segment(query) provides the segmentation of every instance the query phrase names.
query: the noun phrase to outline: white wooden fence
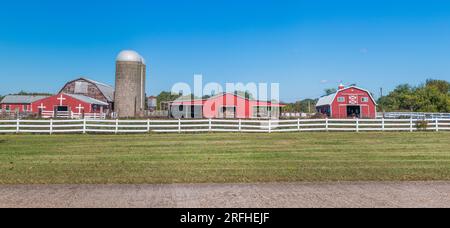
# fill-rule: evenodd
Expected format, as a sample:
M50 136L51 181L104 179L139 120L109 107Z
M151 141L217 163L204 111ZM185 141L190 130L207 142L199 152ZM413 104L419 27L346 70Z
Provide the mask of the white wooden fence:
M405 118L410 119L408 118L419 119L450 119L450 113L432 113L412 112L387 112L385 113L377 113L378 118L387 118L394 119Z
M310 119L306 120L302 119L292 120L218 120L214 119L194 120L94 120L90 119L74 120L0 120L0 133L43 133L47 134L60 133L144 133L152 132L171 133L196 132L258 132L262 133L285 132L310 132L341 131L355 132L372 131L407 131L412 132L420 130L435 131L450 131L450 119L429 119L425 120L403 119L376 119L370 120L364 119Z

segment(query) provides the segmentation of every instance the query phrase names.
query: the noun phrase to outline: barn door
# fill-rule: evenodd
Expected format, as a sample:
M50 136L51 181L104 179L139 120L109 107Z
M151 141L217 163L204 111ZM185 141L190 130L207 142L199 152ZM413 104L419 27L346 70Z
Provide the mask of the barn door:
M350 118L360 118L361 116L361 107L359 106L347 106L347 117Z

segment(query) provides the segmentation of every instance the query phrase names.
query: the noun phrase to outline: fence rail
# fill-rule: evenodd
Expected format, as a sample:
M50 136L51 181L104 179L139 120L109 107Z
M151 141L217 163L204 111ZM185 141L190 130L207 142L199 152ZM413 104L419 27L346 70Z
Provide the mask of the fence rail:
M395 119L403 118L411 119L409 118L418 119L450 119L450 113L430 113L412 112L388 112L384 113L379 113L376 115L380 118L390 118Z
M283 120L223 120L213 119L191 120L95 120L86 118L79 120L55 120L51 119L47 120L0 120L0 133L39 133L43 134L66 133L146 133L150 132L171 133L196 132L245 132L252 133L297 132L345 131L350 132L377 131L450 131L450 119L427 119L423 120L407 119L309 119Z

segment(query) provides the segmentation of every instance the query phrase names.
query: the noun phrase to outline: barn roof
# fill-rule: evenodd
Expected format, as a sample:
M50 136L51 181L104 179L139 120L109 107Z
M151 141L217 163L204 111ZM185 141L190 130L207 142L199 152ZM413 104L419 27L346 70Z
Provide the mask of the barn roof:
M74 98L81 101L91 104L102 105L106 106L109 104L104 102L103 102L93 98L87 96L76 94L69 94L63 93L66 95Z
M352 86L345 88L337 91L337 92L330 95L329 95L322 97L319 99L317 105L316 103L316 107L329 105L333 105L332 104L336 97L339 92L352 88L360 90L366 92L370 97L375 104L375 105L377 104L375 99L373 97L371 93L367 90L355 86Z
M22 95L8 95L4 97L4 98L0 103L5 104L30 104L38 100L43 99L48 97L50 96L40 96Z
M96 85L99 89L104 95L108 101L109 102L113 102L114 100L114 91L115 91L113 87L106 84L95 81L90 79L85 78L81 78Z
M108 102L114 102L114 91L115 91L113 87L109 85L96 81L91 79L82 77L82 78L77 79L69 82L67 83L66 84L60 92L62 92L62 91L67 84L77 81L82 80L86 81L95 85L105 97L106 98Z
M331 105L334 100L335 97L337 93L333 93L333 94L327 96L321 97L318 101L316 105L317 107L320 106Z

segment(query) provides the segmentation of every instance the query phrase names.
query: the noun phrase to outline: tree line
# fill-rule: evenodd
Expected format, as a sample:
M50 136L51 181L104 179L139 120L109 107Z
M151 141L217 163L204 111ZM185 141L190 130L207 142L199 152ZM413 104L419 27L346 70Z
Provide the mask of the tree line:
M383 111L387 112L398 111L427 112L433 112L450 113L450 82L443 80L438 80L430 79L418 86L412 86L408 84L403 84L398 86L386 96L381 97L378 101L378 105L379 111Z

